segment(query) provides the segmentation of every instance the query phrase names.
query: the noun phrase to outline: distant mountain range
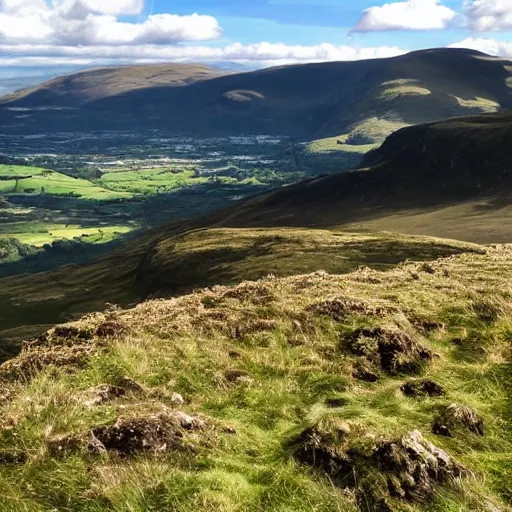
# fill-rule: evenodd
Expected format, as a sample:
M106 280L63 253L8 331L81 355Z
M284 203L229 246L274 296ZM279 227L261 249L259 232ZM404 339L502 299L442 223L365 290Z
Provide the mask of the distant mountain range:
M397 127L442 119L447 117L497 111L504 107L512 107L512 62L488 56L475 51L456 49L437 49L415 52L395 58L350 62L338 62L280 67L249 72L236 72L187 64L167 64L119 67L85 71L55 79L38 86L0 98L0 133L30 133L55 130L158 129L180 134L205 135L252 133L287 135L303 139L316 139L329 136L354 135L379 142Z

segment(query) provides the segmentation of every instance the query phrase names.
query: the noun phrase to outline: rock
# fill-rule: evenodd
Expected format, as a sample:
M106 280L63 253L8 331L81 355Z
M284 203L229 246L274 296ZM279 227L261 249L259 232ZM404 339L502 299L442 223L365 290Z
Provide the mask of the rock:
M484 421L477 413L467 406L454 403L441 409L433 421L432 432L437 435L452 437L459 431L464 431L469 432L475 435L481 436L485 435Z
M177 406L181 406L185 404L185 401L182 395L178 393L174 392L171 396L170 401L173 405Z
M85 396L84 405L91 407L98 406L117 398L124 396L126 394L126 390L121 387L109 385L103 385L91 389L87 391Z
M417 379L408 381L403 384L400 389L404 395L411 397L435 397L444 396L446 393L445 389L440 385L433 381L428 379Z
M404 510L408 504L423 501L434 496L438 485L446 484L464 475L465 471L448 453L438 448L424 438L420 431L412 431L401 437L393 439L382 439L376 442L374 437L357 425L350 424L339 418L330 417L303 431L292 443L294 456L300 462L316 468L326 473L332 482L339 487L353 489L362 511L375 512Z
M464 469L458 464L445 452L426 440L420 432L415 430L394 441L384 441L379 445L372 458L387 477L391 496L412 501L419 501L434 495L436 485L447 482L463 475Z

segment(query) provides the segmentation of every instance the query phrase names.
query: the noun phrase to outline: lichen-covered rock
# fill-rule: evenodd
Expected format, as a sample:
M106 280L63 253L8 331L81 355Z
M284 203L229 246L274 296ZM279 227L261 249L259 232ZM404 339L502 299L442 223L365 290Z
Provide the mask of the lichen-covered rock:
M442 408L434 419L432 427L433 434L451 437L462 431L469 432L475 435L481 436L485 435L484 421L475 411L468 407L454 403Z

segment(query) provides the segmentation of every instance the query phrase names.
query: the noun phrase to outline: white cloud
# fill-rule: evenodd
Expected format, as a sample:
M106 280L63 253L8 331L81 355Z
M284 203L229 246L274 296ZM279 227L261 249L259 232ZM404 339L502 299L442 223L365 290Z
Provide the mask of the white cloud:
M376 6L365 10L361 18L353 30L353 32L387 31L394 30L436 30L445 29L456 17L456 12L445 6L441 5L440 0L406 0L398 2L388 3L381 6Z
M487 38L475 38L469 37L462 41L451 44L449 47L456 48L464 48L476 50L491 55L512 59L512 41L503 41Z
M27 42L42 43L86 45L107 44L140 44L144 43L163 44L184 41L200 41L218 38L223 33L215 17L195 14L183 16L168 14L153 15L141 22L120 22L116 15L139 13L145 4L142 0L54 0L51 5L42 0L0 0L0 41L14 45Z
M88 65L92 64L99 65L115 63L184 62L192 61L211 62L226 61L266 66L296 63L357 60L397 56L407 51L396 47L379 47L357 48L349 46L336 46L328 43L314 46L290 46L282 44L263 43L251 45L234 44L224 47L181 45L124 45L74 46L34 45L28 44L18 45L16 56L9 55L10 45L0 45L0 66L40 66L64 64Z
M61 12L68 13L68 17L82 17L90 12L102 14L119 15L129 15L140 14L144 8L144 0L53 0L53 7Z
M495 31L508 30L512 29L512 0L469 0L465 2L465 14L467 21L468 27L472 30L480 32L489 31Z

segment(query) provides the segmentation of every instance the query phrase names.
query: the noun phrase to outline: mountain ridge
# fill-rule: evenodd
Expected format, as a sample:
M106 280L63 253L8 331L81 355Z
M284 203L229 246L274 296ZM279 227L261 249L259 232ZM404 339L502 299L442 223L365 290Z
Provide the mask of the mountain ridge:
M349 134L361 124L381 119L403 125L433 121L451 116L495 111L512 105L512 62L469 50L449 49L422 50L389 59L292 65L240 73L199 73L200 79L192 79L189 84L177 81L168 85L157 84L149 89L143 87L89 100L81 96L80 83L76 90L57 87L49 97L51 112L44 112L45 105L37 90L22 97L0 100L1 130L13 133L37 132L44 125L46 131L75 131L109 129L159 129L174 133L186 133L197 135L255 133L288 135L308 139ZM187 65L174 65L175 72L190 76ZM374 136L380 143L393 129L387 128ZM26 109L21 116L17 109Z

